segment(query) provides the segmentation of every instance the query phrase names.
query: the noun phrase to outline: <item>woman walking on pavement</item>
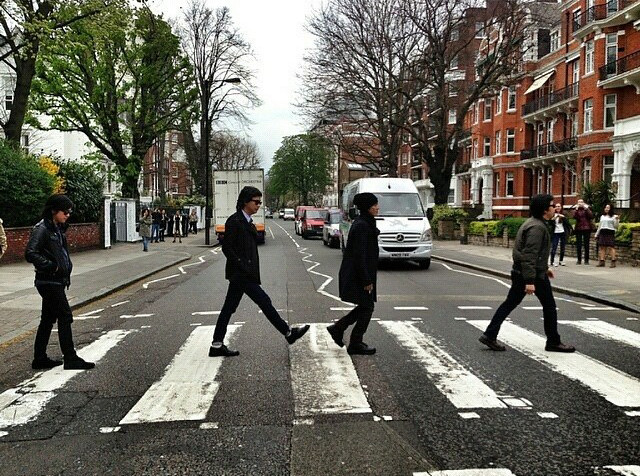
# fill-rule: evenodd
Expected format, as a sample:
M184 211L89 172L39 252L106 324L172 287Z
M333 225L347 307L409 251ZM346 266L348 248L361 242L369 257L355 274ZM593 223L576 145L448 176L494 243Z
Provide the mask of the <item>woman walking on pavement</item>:
M173 231L173 243L177 242L176 241L176 237L179 239L179 243L182 243L181 236L182 238L181 225L181 218L182 218L181 214L179 210L176 210L173 219L174 226Z
M619 225L619 220L618 215L614 214L613 206L610 204L605 205L603 214L601 215L599 225L595 234L599 248L599 262L598 267L604 267L607 251L609 251L611 262L610 267L615 268L616 264L615 233Z
M347 244L339 273L339 288L340 298L344 301L353 303L357 306L334 324L328 326L327 330L336 344L340 347L344 346L343 335L350 325L355 324L350 337L350 342L347 348L349 354L373 355L377 350L363 342L363 337L367 329L374 310L374 303L377 299L376 281L379 251L377 238L380 233L376 226L375 217L379 212L378 198L372 193L362 193L355 195L353 203L360 210L360 215L356 217L349 231Z
M582 248L584 245L584 264L589 265L589 254L590 236L592 229L592 223L591 221L593 217L592 213L587 204L585 204L583 199L579 199L577 203L577 208L574 212L573 217L576 221L575 228L577 255L577 263L578 265L582 264Z
M144 209L142 213L140 218L139 229L139 234L142 238L143 244L143 251L146 252L148 251L148 245L151 240L152 235L151 230L153 220L151 215L149 209Z
M94 368L95 364L84 360L76 354L73 342L71 326L73 321L72 314L65 292L70 285L70 277L72 270L72 263L69 255L65 233L67 227L66 223L72 211L73 203L67 196L55 194L48 198L44 208L42 218L32 229L25 253L26 260L35 266L35 286L42 299L42 310L40 323L35 337L33 369L49 369L62 364L62 361L50 359L47 355L47 347L54 323L58 321L58 336L61 349L64 357L64 369L81 370Z
M562 206L560 203L556 203L554 216L552 220L553 229L551 255L551 266L564 266L564 262L563 262L567 240L572 230L571 226L566 216L562 212ZM556 251L559 243L560 244L559 263L554 265Z

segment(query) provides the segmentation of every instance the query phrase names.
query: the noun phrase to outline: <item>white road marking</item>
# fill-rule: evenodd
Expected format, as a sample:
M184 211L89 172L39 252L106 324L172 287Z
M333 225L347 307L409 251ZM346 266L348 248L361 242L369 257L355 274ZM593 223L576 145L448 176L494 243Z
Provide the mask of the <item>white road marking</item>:
M268 229L272 237L272 239L275 239L275 237L271 228L270 226Z
M476 419L480 418L480 415L475 412L458 412L459 416L464 419Z
M99 433L107 434L117 432L122 428L120 426L116 426L114 427L101 427L99 431L101 432Z
M630 317L625 320L632 321L636 321L639 319L634 317Z
M489 306L456 306L461 310L488 310L493 309Z
M217 429L219 428L219 423L217 422L205 422L201 424L200 424L199 428L204 430Z
M566 354L562 353L544 352L545 338L525 329L510 323L504 322L500 332L500 340L551 369L560 373L589 387L614 405L624 407L640 407L640 379L627 374L597 360L578 352ZM481 330L485 330L490 321L486 320L469 320L468 323Z
M624 476L640 476L640 465L626 465L622 466L614 465L610 465L608 466L604 466L605 469L609 469L615 472Z
M490 387L466 369L452 357L442 349L441 343L437 342L418 330L412 322L383 321L379 322L404 348L408 349L429 375L440 392L457 408L467 409L474 408L506 408L507 406Z
M76 317L85 317L100 313L100 312L104 311L104 308L100 308L102 309L98 309L88 312L84 313Z
M148 282L144 284L143 283L143 288L146 289L147 289L150 284L178 277L181 275L179 274L175 274L173 275L172 275L154 280Z
M583 306L582 309L586 311L605 311L618 310L617 308L608 306L598 307L589 307Z
M639 417L640 415L640 411L625 411L625 414L628 416L635 417Z
M454 317L454 320L460 321L464 321L468 319L467 318L461 317Z
M202 323L191 323L190 326L196 327L202 325Z
M554 413L550 412L538 412L537 414L542 418L550 419L554 419L558 418L558 415Z
M295 412L296 418L311 416L319 414L368 413L372 412L360 383L352 361L348 354L334 343L323 324L311 324L307 336L290 348L291 373Z
M77 316L73 317L73 320L76 321L87 320L94 319L98 319L102 316L98 315L91 315L87 316Z
M125 314L120 316L121 319L129 319L141 317L150 317L154 315L153 313L144 313L142 314L137 314L133 315Z
M498 278L493 277L461 270L454 269L445 263L439 262L442 266L451 271L469 275L478 277L495 281L500 284L510 289L511 284L504 281Z
M57 391L70 381L74 377L85 371L81 370L65 370L60 366L43 372L38 372L32 377L22 382L16 387L7 390L0 395L0 428L6 428L11 426L24 424L36 418L42 411L48 402L55 397ZM78 355L88 361L98 362L127 335L136 331L130 330L114 330L100 336L97 340L79 350Z
M198 257L199 262L192 263L184 265L178 267L179 271L183 274L186 274L186 271L184 271L184 268L201 264L205 262L204 257L205 256L202 256Z
M420 306L396 306L395 305L394 310L413 311L427 310L429 309L428 307Z
M127 300L125 301L119 302L111 305L110 307L117 307L125 304L131 301Z
M353 307L330 307L330 310L333 311L350 311L354 309L355 307L355 306Z
M584 303L566 298L562 297L556 297L555 299L580 305L581 306L595 306L595 304L585 303Z
M4 431L0 431L0 438L5 436L9 434L8 432Z
M624 328L602 321L594 321L590 320L584 321L559 320L559 324L568 325L579 329L587 333L629 345L640 349L640 334Z
M191 312L193 313L191 315L195 316L196 315L219 315L221 311L199 311L195 312Z
M452 470L448 470L425 472L413 473L413 476L517 476L509 470L504 468L488 468L486 469L474 469Z
M522 306L522 309L527 310L543 310L543 307L541 306Z
M119 424L134 424L150 422L159 422L193 420L204 420L207 412L217 393L220 383L215 380L224 359L208 357L207 351L209 347L214 326L202 326L194 329L166 369L163 377L152 385L122 420ZM227 335L231 339L240 326L234 325L229 325Z

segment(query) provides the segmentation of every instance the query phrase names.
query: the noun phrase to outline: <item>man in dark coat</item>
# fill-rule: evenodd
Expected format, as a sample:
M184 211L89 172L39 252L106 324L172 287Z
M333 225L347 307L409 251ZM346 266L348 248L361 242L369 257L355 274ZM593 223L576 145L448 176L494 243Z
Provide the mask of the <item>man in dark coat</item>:
M306 333L310 326L306 325L291 328L281 317L272 304L271 300L261 287L257 241L257 231L251 216L257 212L261 204L262 193L255 187L247 186L242 189L239 195L236 207L238 211L226 220L222 249L227 260L225 270L225 278L229 280L229 285L224 304L217 321L213 337L213 341L209 351L209 356L239 356L239 351L229 349L223 342L231 316L236 310L244 294L248 295L259 307L270 322L280 333L284 335L288 343L292 344Z
M356 217L350 228L346 247L339 273L339 288L340 298L344 301L353 303L357 306L333 325L328 326L328 331L338 346L343 347L343 334L351 324L355 324L350 337L350 342L347 350L349 354L373 355L377 350L363 342L363 337L367 329L374 310L374 303L377 299L376 288L376 281L379 251L377 238L380 231L376 228L375 216L379 213L378 199L373 193L359 193L354 198L354 205L360 210L360 215Z
M64 357L64 368L74 370L92 369L95 363L85 361L76 354L72 337L71 325L73 321L72 314L64 289L69 287L72 263L69 255L65 233L67 221L72 211L73 203L67 196L57 194L50 196L45 205L41 220L33 227L25 253L26 260L35 266L35 286L42 299L42 309L41 320L35 337L33 369L48 369L62 364L62 361L50 359L47 355L47 346L54 323L58 321L58 336L61 349Z

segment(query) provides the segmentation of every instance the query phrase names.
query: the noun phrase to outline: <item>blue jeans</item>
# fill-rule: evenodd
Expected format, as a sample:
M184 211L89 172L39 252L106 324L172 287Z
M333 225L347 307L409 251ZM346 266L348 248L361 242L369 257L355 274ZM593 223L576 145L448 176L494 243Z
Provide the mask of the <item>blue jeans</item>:
M560 243L560 248L559 261L562 262L564 257L566 242L566 235L563 231L563 233L554 233L552 239L551 262L553 265L558 243Z
M151 229L151 236L150 241L154 241L154 237L156 242L157 242L159 238L159 224L152 224Z
M150 238L145 236L142 237L143 245L143 251L148 251L148 245L150 241Z
M223 343L231 316L236 310L244 294L245 294L256 303L270 322L282 335L286 335L290 329L288 323L282 319L277 311L273 306L270 298L264 291L259 284L240 281L230 281L225 301L217 321L213 337L213 342Z

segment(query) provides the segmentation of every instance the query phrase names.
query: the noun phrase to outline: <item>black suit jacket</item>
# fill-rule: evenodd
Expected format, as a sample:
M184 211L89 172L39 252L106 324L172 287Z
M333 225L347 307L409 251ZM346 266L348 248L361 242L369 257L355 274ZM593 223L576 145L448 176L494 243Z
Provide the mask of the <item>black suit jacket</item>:
M257 231L254 225L249 223L246 219L242 211L238 211L227 219L225 226L225 230L222 245L222 250L227 260L225 270L225 278L231 281L245 281L260 284L260 280L259 259L257 245Z
M359 304L365 304L377 300L377 272L379 252L377 237L379 233L374 217L368 214L356 217L350 228L347 243L339 273L339 290L340 298L344 301ZM373 290L370 294L365 291L363 287L373 284Z

